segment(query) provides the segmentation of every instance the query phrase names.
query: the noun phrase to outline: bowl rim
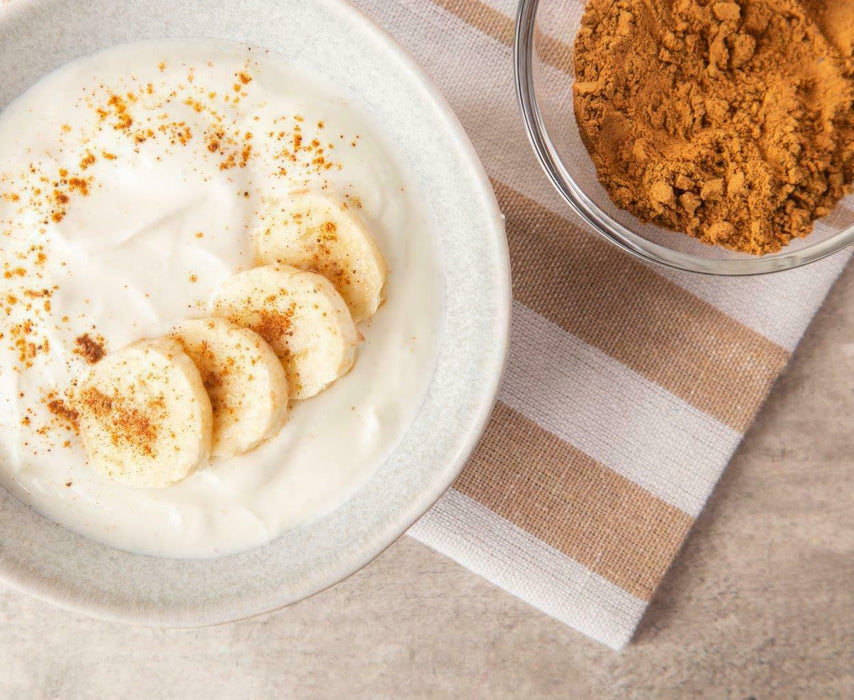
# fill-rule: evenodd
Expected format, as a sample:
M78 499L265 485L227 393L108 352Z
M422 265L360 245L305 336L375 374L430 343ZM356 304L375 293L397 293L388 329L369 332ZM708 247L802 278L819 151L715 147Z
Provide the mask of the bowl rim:
M165 610L144 606L120 608L113 602L96 595L85 595L27 566L6 553L0 540L0 582L63 608L105 620L145 626L190 628L217 625L270 613L316 594L344 580L368 564L404 534L447 490L462 470L485 429L497 399L509 352L512 297L509 253L502 215L488 176L458 117L437 86L409 52L384 30L346 0L323 0L317 3L337 13L374 40L378 49L393 57L410 85L424 95L453 145L453 155L469 184L472 198L478 203L480 221L485 222L483 237L492 249L495 265L488 271L493 288L488 306L492 310L490 339L491 350L479 365L480 380L474 387L472 407L463 425L457 427L454 443L442 456L442 462L434 465L428 485L411 497L371 532L359 537L350 552L342 552L337 562L319 567L312 576L289 590L270 591L262 597L244 597L212 606ZM0 8L0 25L14 15L22 15L33 8L43 7L56 0L16 0ZM56 524L48 524L70 538L91 541ZM135 560L182 561L137 554L129 554ZM97 546L123 557L126 553L96 542ZM271 542L246 553L258 552L270 547ZM221 561L241 554L216 559L188 561Z
M716 276L749 276L762 275L796 268L822 259L854 244L854 225L827 239L799 250L794 250L770 256L736 260L715 260L673 250L645 239L611 217L585 194L569 173L551 139L541 113L534 80L534 42L540 0L519 0L516 16L513 52L514 77L517 99L529 141L543 170L563 200L600 235L636 257L676 270Z

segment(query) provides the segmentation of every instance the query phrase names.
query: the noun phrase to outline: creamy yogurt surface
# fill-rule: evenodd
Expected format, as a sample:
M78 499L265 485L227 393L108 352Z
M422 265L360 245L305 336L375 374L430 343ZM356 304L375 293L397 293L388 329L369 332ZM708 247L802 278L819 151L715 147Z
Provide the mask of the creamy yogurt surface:
M442 276L428 207L382 130L355 101L318 78L292 68L274 54L236 44L207 40L171 40L125 45L73 62L41 80L0 115L0 483L39 512L74 531L123 549L162 556L210 557L256 547L339 506L388 458L414 418L431 379L442 314ZM364 219L388 262L387 302L360 329L365 338L352 371L314 399L292 403L288 423L278 435L245 455L216 461L167 489L132 489L113 481L88 465L64 397L69 385L86 374L100 350L111 352L137 340L164 335L180 320L205 317L209 298L230 274L254 266L251 231L267 205L302 187L337 195Z

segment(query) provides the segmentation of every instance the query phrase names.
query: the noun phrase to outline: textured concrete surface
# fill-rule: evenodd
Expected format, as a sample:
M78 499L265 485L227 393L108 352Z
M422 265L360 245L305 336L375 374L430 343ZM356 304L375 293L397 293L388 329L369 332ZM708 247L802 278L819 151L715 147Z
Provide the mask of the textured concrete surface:
M181 631L131 628L85 619L8 590L0 590L0 698L102 698L125 697L218 698L281 697L308 698L366 697L719 698L854 698L854 284L854 264L837 285L725 476L642 624L634 644L621 654L613 653L548 618L417 543L404 538L369 567L333 589L282 612L258 619L205 630Z

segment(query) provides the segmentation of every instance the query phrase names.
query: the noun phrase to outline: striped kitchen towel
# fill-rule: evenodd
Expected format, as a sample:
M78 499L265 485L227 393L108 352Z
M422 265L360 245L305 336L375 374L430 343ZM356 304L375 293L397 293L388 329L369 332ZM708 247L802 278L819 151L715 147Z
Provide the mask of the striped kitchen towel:
M515 102L511 58L514 0L353 0L354 4L403 44L431 75L461 118L490 176L506 219L514 282L513 326L508 370L491 423L467 468L438 504L410 530L411 535L556 618L616 649L626 644L732 454L849 255L842 253L808 268L756 279L715 279L650 268L587 230L552 190L529 147Z

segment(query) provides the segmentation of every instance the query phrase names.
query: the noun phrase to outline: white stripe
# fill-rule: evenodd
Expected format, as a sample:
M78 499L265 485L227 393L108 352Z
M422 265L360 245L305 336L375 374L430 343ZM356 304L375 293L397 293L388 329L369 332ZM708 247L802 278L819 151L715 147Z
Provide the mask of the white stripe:
M741 437L739 433L676 397L596 348L585 343L518 302L514 302L509 364L499 399L509 406L616 472L694 517L698 515Z
M417 540L435 549L547 614L614 649L619 649L629 642L647 604L468 497L452 489L408 532Z
M555 213L570 218L579 226L588 229L569 209L547 181L531 151L515 101L510 50L432 3L424 0L401 0L392 4L382 0L355 0L356 5L384 27L409 49L440 87L464 124L487 170L507 184ZM656 269L660 273L788 350L793 349L850 253L842 253L800 270L749 279L722 279ZM548 97L557 104L568 114L572 114L571 92L564 91ZM490 4L509 13L511 4L508 0L491 0ZM560 85L559 81L545 78L544 84Z

